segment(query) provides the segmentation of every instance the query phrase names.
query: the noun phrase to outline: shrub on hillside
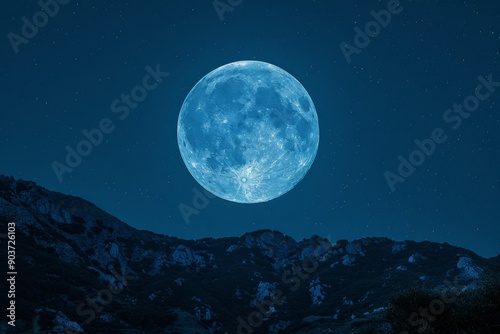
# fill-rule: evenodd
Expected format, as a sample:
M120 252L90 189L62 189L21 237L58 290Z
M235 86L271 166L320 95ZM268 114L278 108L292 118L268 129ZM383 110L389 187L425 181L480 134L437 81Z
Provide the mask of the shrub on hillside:
M448 291L440 293L435 291L421 288L404 291L397 294L392 299L385 318L393 325L394 332L407 334L418 333L428 333L441 334L450 333L473 334L483 334L500 333L500 265L493 265L483 275L476 289L468 288L461 292L457 291Z

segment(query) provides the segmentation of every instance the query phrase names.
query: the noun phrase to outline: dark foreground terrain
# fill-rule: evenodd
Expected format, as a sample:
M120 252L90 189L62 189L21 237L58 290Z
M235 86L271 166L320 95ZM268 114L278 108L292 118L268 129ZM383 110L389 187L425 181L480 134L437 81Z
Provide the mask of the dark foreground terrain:
M5 234L8 222L14 222L16 231L16 307L15 328L2 319L0 332L31 333L323 333L500 333L500 298L498 286L498 258L484 259L470 251L447 244L406 241L398 242L384 238L366 238L352 241L342 240L335 242L319 237L297 241L277 231L263 230L232 238L192 240L184 240L134 229L83 199L52 192L28 182L0 176L0 229ZM7 247L1 247L2 258L7 258Z

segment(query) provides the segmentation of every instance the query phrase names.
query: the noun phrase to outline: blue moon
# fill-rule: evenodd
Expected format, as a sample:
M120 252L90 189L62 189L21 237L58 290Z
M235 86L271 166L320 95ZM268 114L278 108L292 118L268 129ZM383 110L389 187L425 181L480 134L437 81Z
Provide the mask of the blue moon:
M239 203L259 203L274 199L293 189L304 177L312 165L317 153L319 142L319 126L317 113L311 97L297 79L279 67L261 61L237 61L218 68L204 76L192 89L183 102L177 123L177 139L182 158L188 170L198 183L211 193L226 200Z

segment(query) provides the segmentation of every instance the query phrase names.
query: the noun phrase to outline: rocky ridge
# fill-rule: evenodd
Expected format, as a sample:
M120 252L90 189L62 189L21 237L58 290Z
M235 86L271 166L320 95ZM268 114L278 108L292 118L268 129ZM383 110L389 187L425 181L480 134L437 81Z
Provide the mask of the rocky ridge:
M367 322L379 324L380 332L390 333L390 325L384 321L383 314L390 296L398 289L424 285L438 289L451 282L463 289L472 289L489 260L482 258L470 251L447 244L392 240L385 238L366 238L351 241L341 240L334 242L318 236L298 241L277 231L260 230L237 237L215 239L185 240L135 229L83 199L49 191L31 182L0 176L0 225L4 231L8 222L16 222L19 281L17 332L30 331L34 324L44 330L93 333L329 333L351 333L353 328Z

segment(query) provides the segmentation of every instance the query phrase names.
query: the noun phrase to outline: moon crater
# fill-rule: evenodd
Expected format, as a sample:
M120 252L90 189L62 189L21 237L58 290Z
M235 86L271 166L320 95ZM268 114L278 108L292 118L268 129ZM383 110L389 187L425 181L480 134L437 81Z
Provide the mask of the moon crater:
M317 114L313 102L304 87L292 76L280 68L267 63L255 61L241 61L222 66L206 75L194 86L183 103L178 120L177 134L180 151L187 168L192 175L204 188L223 199L240 203L255 203L268 201L280 196L289 191L303 178L312 165L317 152L319 141L319 130Z

